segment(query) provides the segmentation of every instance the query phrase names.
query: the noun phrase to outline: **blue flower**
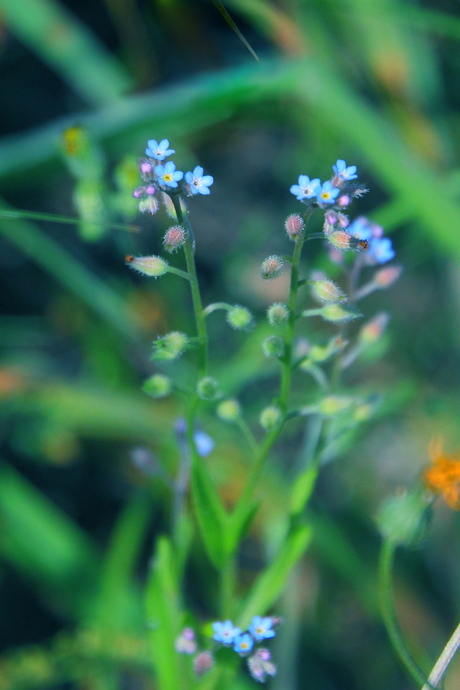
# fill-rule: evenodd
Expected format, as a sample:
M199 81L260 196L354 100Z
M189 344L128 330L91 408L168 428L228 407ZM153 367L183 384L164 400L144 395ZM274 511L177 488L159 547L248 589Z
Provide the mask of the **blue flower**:
M368 241L374 236L373 227L375 224L371 223L366 217L360 216L353 221L346 229L348 233L355 237L359 239Z
M354 179L357 179L358 175L356 174L357 168L356 166L351 166L347 167L344 160L339 159L333 167L334 172L341 180L346 181L350 181Z
M195 444L199 455L202 457L207 457L211 453L214 448L215 444L212 438L207 434L203 431L199 430L195 432L194 437Z
M234 641L234 651L243 656L247 654L252 650L254 643L253 639L249 633L244 633L244 634L237 636Z
M395 253L392 247L392 241L388 238L373 238L370 243L369 250L369 254L371 258L378 263L382 264L387 262L394 258Z
M316 178L312 180L306 175L300 175L298 179L298 185L292 185L290 189L291 193L295 195L298 200L301 200L306 198L308 199L312 198L316 196L317 190L321 185L320 179Z
M200 166L196 166L193 172L187 172L185 175L185 179L190 188L190 192L193 194L209 195L210 193L209 187L212 185L214 180L212 176L208 175L203 176L204 169Z
M234 626L230 620L223 622L215 622L211 625L214 631L213 639L218 642L220 642L225 645L229 645L233 644L235 640L240 636L242 632L240 628Z
M319 204L333 204L340 191L339 188L334 187L330 181L325 181L323 185L316 189L316 199Z
M271 638L275 636L275 632L272 628L273 623L272 618L268 617L254 616L248 630L254 638L255 640L260 641L266 639Z
M155 140L148 140L148 147L145 151L146 155L159 161L163 160L167 157L176 152L172 149L168 149L169 145L169 140L164 139L159 143Z
M155 172L158 178L159 182L168 187L175 188L179 185L176 183L182 179L184 175L182 171L176 171L176 166L172 161L168 161L165 165L159 165L155 167Z

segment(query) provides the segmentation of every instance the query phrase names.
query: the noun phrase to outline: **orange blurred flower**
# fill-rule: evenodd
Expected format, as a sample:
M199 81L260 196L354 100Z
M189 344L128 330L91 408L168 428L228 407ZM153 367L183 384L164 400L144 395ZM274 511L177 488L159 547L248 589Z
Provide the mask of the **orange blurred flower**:
M435 493L441 493L448 506L456 510L460 510L460 452L450 454L443 451L443 439L433 439L428 448L431 459L434 465L424 471L424 477L425 483L428 489Z

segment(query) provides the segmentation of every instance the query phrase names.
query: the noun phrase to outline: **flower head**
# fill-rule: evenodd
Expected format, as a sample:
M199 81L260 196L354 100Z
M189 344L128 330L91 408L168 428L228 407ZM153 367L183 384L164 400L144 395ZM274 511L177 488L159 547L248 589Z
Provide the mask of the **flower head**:
M235 638L233 643L234 645L234 651L243 656L247 655L252 649L254 645L253 639L249 633L245 633L240 635Z
M181 180L184 175L182 171L176 171L176 166L172 161L168 161L165 165L159 165L155 167L155 172L157 176L160 183L168 187L175 188L178 186L177 182Z
M388 238L373 238L369 245L369 255L376 263L382 264L387 262L394 258L395 253L392 247L392 241Z
M338 177L343 181L349 181L357 179L358 175L356 174L357 168L356 166L347 166L344 160L339 159L333 167L333 170L337 177Z
M272 628L273 625L272 618L268 617L254 616L250 625L248 629L251 634L255 640L260 641L266 639L271 638L275 636L275 632Z
M317 188L315 193L316 199L319 204L333 204L340 191L337 187L334 187L330 181L327 181Z
M443 451L443 443L442 439L435 439L430 443L429 452L433 465L424 471L424 476L425 484L432 492L441 494L448 506L456 510L460 510L460 452L450 454Z
M316 178L312 180L306 175L300 175L298 179L298 185L292 185L290 189L291 193L295 195L298 200L301 200L306 198L309 199L315 197L318 189L321 185L320 179Z
M239 637L242 632L240 628L234 626L230 620L226 620L225 622L213 622L212 627L214 632L213 639L218 642L220 642L225 645L230 645L234 643L235 639Z
M145 151L146 155L159 161L163 161L167 157L175 153L175 150L169 149L169 140L163 138L159 143L155 140L150 140L147 142L148 146Z
M185 175L185 180L189 186L190 192L194 195L198 194L209 195L210 191L209 187L213 184L214 180L211 175L203 175L204 171L201 166L196 166L193 172L187 172Z

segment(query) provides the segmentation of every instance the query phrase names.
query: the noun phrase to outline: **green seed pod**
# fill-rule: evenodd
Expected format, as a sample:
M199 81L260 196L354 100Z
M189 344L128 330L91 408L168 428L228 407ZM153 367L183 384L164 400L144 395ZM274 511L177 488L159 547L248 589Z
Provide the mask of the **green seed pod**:
M276 278L280 276L283 270L284 265L284 261L280 256L272 255L267 258L262 262L261 269L261 274L264 279L268 280Z
M170 392L172 387L171 380L167 377L163 375L159 374L155 374L145 381L142 387L142 389L145 393L151 397L156 398L161 398L167 396Z
M261 412L259 420L260 423L263 428L268 431L277 425L281 421L282 417L281 410L276 406L272 405L267 407Z
M225 421L232 422L236 421L241 415L241 408L239 402L235 399L228 399L223 401L218 405L217 409L217 413L220 418Z
M333 303L346 301L346 296L334 282L329 280L318 280L316 281L311 281L313 296L320 301Z
M132 268L144 275L155 277L159 277L165 274L168 270L168 264L165 260L158 256L136 257L129 255L125 257L125 262Z
M411 548L417 547L427 535L432 515L431 505L426 494L417 487L416 489L393 497L386 501L381 507L377 519L377 525L382 535L395 543Z
M251 312L243 306L238 306L236 305L230 309L227 313L227 321L234 329L241 330L248 327L251 323L253 319Z
M279 357L283 355L284 351L284 343L282 339L276 336L267 336L262 343L262 348L263 352L266 357Z
M267 311L267 317L269 322L271 326L276 326L281 325L287 321L289 317L289 310L285 304L281 303L275 303L270 306Z
M199 381L197 385L197 392L199 397L204 400L212 400L217 396L219 386L216 380L210 376L206 376Z
M337 304L328 304L321 309L321 315L325 320L333 322L342 322L342 323L358 318L361 314L354 313L347 310L343 308Z

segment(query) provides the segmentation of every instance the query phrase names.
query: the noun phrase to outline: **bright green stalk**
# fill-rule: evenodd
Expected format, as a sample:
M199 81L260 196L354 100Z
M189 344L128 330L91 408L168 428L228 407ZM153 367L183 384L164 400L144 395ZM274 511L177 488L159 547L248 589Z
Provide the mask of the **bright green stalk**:
M382 546L379 567L379 584L382 616L392 645L404 666L417 684L425 686L427 679L426 675L414 660L406 645L403 635L397 620L392 590L392 574L396 545L389 540L385 540Z

